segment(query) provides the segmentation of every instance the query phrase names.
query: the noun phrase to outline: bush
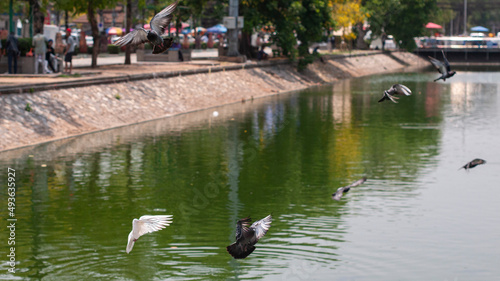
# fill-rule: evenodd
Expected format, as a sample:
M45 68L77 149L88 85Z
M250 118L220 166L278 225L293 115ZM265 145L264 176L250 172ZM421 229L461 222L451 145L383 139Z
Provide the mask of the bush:
M299 72L304 71L307 67L307 65L313 63L315 56L316 55L305 55L303 58L299 59L297 67L297 69Z
M32 42L32 38L18 38L19 46L18 46L21 53L21 56L26 56L26 53L30 51L31 48L33 48Z
M79 46L75 46L73 54L75 56L79 54L80 52Z
M190 49L194 49L195 47L195 43L190 43L189 46Z
M203 42L201 44L201 48L203 49L207 49L207 43Z
M144 45L144 49L147 50L152 50L153 48L152 44L150 43L145 43Z
M115 45L111 45L111 44L107 46L108 53L113 54L119 54L120 50L120 47Z
M214 42L213 47L214 48L218 48L219 47L219 43L218 42Z
M87 49L87 53L90 54L94 53L93 52L93 46L89 46Z
M32 43L32 38L18 38L18 47L21 53L21 56L26 56L26 53L29 52L30 49L33 48ZM6 50L6 47L7 39L2 39L1 42L2 46L2 50Z

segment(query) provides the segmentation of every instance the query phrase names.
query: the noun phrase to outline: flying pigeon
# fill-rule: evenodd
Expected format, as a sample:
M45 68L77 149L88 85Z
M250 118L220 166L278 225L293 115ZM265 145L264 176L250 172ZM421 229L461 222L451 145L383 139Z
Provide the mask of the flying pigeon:
M455 75L456 73L455 71L451 71L450 65L442 49L443 59L444 57L444 62L440 61L435 58L429 56L430 61L433 65L438 71L441 75L440 77L434 80L434 82L439 81L437 80L443 79L443 81L446 81L446 79L451 77Z
M407 87L401 84L395 84L388 90L384 91L384 95L383 96L378 102L382 102L385 100L390 100L395 103L399 103L394 99L398 99L400 98L393 96L396 95L404 95L409 96L412 94L411 90Z
M178 1L168 6L161 11L157 14L151 19L150 24L151 30L145 30L144 28L136 29L132 31L124 36L118 39L114 44L118 46L123 46L131 44L133 45L137 45L142 43L149 42L153 45L153 54L158 54L164 52L171 47L173 42L173 38L164 38L161 36L164 32L165 28L168 27L173 17L172 13L173 13L177 6L178 2Z
M338 188L336 192L333 194L332 195L332 199L339 201L342 198L343 194L343 193L347 193L350 189L351 187L355 187L365 182L368 179L365 177L361 178L363 179L358 180L351 184L347 186Z
M463 169L467 170L471 168L473 168L481 164L485 164L486 162L486 161L482 159L477 158L473 160L462 167L459 169L465 168Z
M135 241L144 234L154 232L163 229L168 226L172 223L172 215L158 215L152 216L148 215L140 216L140 219L133 219L132 225L133 227L128 237L128 242L126 250L127 254L131 251L134 245Z
M236 242L226 247L228 252L228 253L236 259L241 259L245 258L252 253L255 249L255 244L266 234L269 229L271 225L272 220L272 216L268 214L268 216L260 220L255 222L249 227L247 226L251 223L251 218L249 217L238 220L236 230Z

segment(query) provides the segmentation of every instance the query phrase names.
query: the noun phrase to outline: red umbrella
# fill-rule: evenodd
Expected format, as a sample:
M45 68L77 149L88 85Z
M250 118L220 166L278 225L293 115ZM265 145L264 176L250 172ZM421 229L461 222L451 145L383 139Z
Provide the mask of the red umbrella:
M440 29L443 27L439 25L431 22L430 22L428 23L427 23L425 27L429 29Z

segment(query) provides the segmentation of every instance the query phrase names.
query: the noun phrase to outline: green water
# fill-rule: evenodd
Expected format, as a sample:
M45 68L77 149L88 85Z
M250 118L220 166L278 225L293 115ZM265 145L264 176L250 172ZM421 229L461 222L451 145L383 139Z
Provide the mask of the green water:
M462 72L444 83L434 83L435 73L409 73L382 75L342 81L330 86L227 106L0 154L0 199L3 230L9 217L7 206L7 168L15 169L16 186L15 232L16 274L8 273L9 231L2 231L0 278L34 280L429 280L495 280L500 274L497 263L500 252L499 195L500 135L499 94L500 72ZM248 258L235 261L224 248L234 241L235 221L248 215L258 220L269 214L274 218L271 228ZM124 253L132 220L146 214L173 214L173 223L166 229L140 237L130 254ZM399 99L400 103L377 103L383 91L396 82L406 84L415 94ZM338 188L364 176L368 178L367 183L353 189L337 202L330 195ZM457 168L478 156L489 162L468 172Z

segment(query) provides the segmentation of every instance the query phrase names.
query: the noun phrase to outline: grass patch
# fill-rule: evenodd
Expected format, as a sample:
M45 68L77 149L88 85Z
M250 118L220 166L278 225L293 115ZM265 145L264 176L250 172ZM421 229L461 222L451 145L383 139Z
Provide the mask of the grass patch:
M76 73L72 74L61 74L55 77L60 78L78 78L82 76L80 73Z

